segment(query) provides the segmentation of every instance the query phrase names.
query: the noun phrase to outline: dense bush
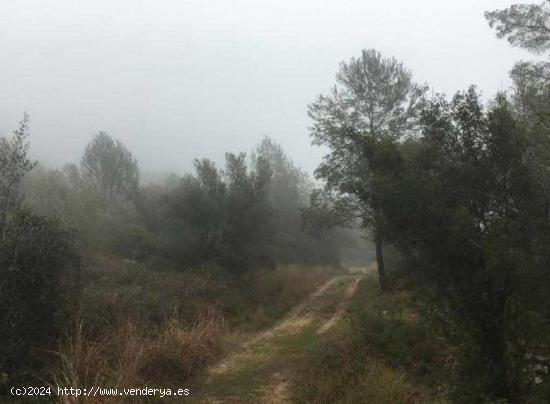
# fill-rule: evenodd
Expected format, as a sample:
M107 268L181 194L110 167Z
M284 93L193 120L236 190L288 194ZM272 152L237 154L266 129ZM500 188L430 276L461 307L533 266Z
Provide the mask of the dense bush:
M0 243L0 323L0 372L6 373L11 384L35 379L41 367L47 363L48 351L56 348L57 340L66 323L70 307L78 285L78 275L79 259L75 237L61 228L56 222L38 217L26 211L22 210L14 213L8 223Z
M418 283L424 282L434 288L450 309L463 335L470 343L462 346L465 351L463 367L470 370L470 389L475 385L478 389L477 396L522 400L530 395L532 381L522 369L528 367L524 357L527 352L540 350L536 330L543 330L542 314L545 298L536 290L547 266L549 253L546 242L550 229L548 225L545 190L532 167L547 164L533 155L532 148L538 148L539 155L548 153L545 143L538 141L540 126L532 128L515 115L506 99L500 97L486 111L474 89L457 94L450 103L440 98L433 101L423 112L423 136L414 142L394 148L397 163L393 172L381 178L380 194L384 195L384 209L390 234L403 252L409 268L414 268ZM409 210L402 211L403 204L418 213L413 216Z
M76 238L56 221L37 216L22 207L21 184L25 175L36 165L27 158L28 118L26 114L11 138L0 137L0 325L0 372L1 376L0 392L9 385L31 381L43 376L43 367L47 363L48 351L53 349L70 310L71 298L76 291L78 284L79 257Z

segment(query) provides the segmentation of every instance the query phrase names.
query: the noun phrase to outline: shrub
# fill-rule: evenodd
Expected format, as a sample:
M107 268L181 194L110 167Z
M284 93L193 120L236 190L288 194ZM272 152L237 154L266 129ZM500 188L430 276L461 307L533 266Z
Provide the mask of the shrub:
M296 402L321 403L329 402L342 403L366 402L371 403L432 403L445 401L440 394L435 394L432 390L444 390L450 379L445 367L449 354L449 349L438 337L438 333L426 322L419 318L415 311L415 306L407 294L398 291L393 295L382 295L375 279L369 278L361 282L350 307L350 315L346 327L325 341L312 352L311 358L304 362L294 387L294 394Z
M38 217L24 210L20 210L11 215L0 240L0 316L0 373L7 373L10 385L36 378L46 358L46 350L51 349L69 313L68 304L76 291L79 261L75 238L63 229L54 221Z

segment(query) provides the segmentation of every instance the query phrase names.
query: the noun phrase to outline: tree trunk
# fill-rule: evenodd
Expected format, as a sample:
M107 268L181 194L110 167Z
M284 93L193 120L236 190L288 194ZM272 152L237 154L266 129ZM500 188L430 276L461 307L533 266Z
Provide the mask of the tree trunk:
M383 241L381 237L377 236L375 239L376 249L376 255L378 270L379 279L380 283L382 293L391 292L391 290L385 269L384 263L383 250Z
M4 243L6 235L7 227L7 215L5 212L1 212L3 213L0 213L0 245Z

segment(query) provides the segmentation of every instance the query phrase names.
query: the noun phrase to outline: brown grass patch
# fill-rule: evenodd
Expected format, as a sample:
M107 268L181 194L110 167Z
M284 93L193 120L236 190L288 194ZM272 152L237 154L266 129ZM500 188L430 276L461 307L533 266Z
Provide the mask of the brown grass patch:
M99 386L107 388L138 388L142 387L179 388L204 367L219 359L222 353L223 322L220 316L211 309L198 316L192 327L183 327L177 319L173 319L157 330L152 332L144 329L142 323L128 320L118 327L108 331L101 339L95 341L86 336L83 323L79 324L71 337L69 337L60 349L61 367L53 374L54 385L62 387L82 387ZM79 402L73 397L64 397L60 401L64 403ZM92 402L103 402L100 398Z

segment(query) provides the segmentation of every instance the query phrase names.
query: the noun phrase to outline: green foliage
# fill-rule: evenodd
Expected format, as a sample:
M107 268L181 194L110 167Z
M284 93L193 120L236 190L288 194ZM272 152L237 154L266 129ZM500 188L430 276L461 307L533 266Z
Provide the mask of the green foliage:
M35 213L58 219L64 226L77 230L89 251L118 254L133 259L142 259L150 257L156 250L154 237L146 227L144 215L141 210L144 206L143 202L148 193L142 198L138 188L139 175L136 161L122 143L114 140L104 133L100 133L89 143L83 156L81 168L70 164L65 166L60 170L51 170L39 167L31 172L24 181L25 202Z
M240 273L259 266L270 266L269 243L273 233L272 220L272 209L268 203L266 189L269 174L260 159L252 171L247 168L244 154L237 155L227 154L226 168L223 172L218 170L210 160L195 161L196 176L188 175L181 179L180 186L166 196L166 232L163 237L167 242L167 255L180 264L199 267L211 263L220 265L233 273Z
M308 246L309 238L301 229L301 211L307 204L311 185L308 176L299 169L293 163L286 155L281 145L266 137L251 155L253 165L262 160L269 171L269 179L266 190L269 203L273 210L272 224L274 233L271 245L271 253L277 263L290 263L307 262L311 257L311 250Z
M27 142L28 135L28 116L25 114L18 128L10 138L0 137L0 237L4 238L4 233L10 212L18 207L21 201L21 194L20 189L21 183L25 175L36 165L28 159L27 152L29 146Z
M402 157L394 172L386 171L383 181L393 186L381 188L385 202L382 206L391 239L402 252L408 268L415 271L416 277L437 290L441 299L447 303L454 321L449 324L460 329L460 337L469 343L461 345L464 369L470 369L469 389L478 398L522 400L529 396L533 381L522 371L527 365L524 357L527 352L540 350L538 336L543 324L535 314L545 307L543 295L536 292L548 258L546 243L549 231L545 192L533 167L546 164L532 155L531 148L538 147L538 155L548 155L548 150L542 150L534 129L515 116L507 100L499 96L489 110L484 109L474 88L464 93L458 93L450 103L442 98L435 99L425 110L422 117L423 136L414 142L397 145L397 151Z
M23 184L23 188L25 195L24 201L35 213L59 220L66 227L77 231L89 251L116 253L133 259L149 257L155 249L155 243L153 237L145 227L143 220L135 202L118 195L114 195L106 199L80 175L80 170L75 166L69 165L60 170L50 170L40 167L34 170L28 175Z
M406 402L417 403L447 402L444 398L433 393L437 390L444 391L452 377L447 368L449 350L438 329L417 314L417 308L408 293L380 294L375 278L369 277L361 282L349 310L349 320L343 329L314 348L309 359L303 364L293 388L295 402L326 402L349 403L361 402L388 403Z
M538 54L547 52L550 39L550 27L548 23L550 15L549 3L545 1L538 4L515 4L505 9L492 11L484 13L490 26L496 30L498 38L506 38L513 46L517 46ZM544 113L548 111L549 77L549 64L545 62L529 62L521 61L515 65L510 74L514 84L513 99L517 108L521 113L527 115Z
M26 204L36 213L58 219L63 225L78 231L90 253L115 254L133 259L167 258L182 268L220 265L234 273L241 273L258 267L272 267L276 263L296 263L337 262L340 248L333 229L326 230L326 237L322 241L309 235L301 227L301 212L308 204L309 180L286 156L281 147L266 137L247 162L245 154L228 154L225 169L220 171L211 160L195 160L195 174L172 178L168 182L137 187L138 172L137 163L122 144L101 133L90 142L83 157L81 169L72 164L55 171L39 166L27 176L23 184Z
M498 38L507 38L510 43L514 46L521 47L536 53L541 53L547 50L548 41L550 40L550 27L548 24L548 18L550 14L549 6L547 0L539 4L515 4L505 9L488 12L485 15L491 27L496 29Z
M55 348L56 342L68 314L67 310L77 287L79 260L74 236L61 228L56 222L35 216L25 210L16 212L7 224L4 237L0 245L0 305L2 309L0 313L0 321L3 325L0 330L0 369L8 375L11 383L17 383L37 377L36 371L45 364L46 355L45 350Z
M327 181L327 185L345 194L350 194L358 198L367 207L370 202L372 178L374 172L370 164L369 156L372 144L387 139L397 139L410 133L414 128L426 89L414 83L408 70L394 59L385 59L375 50L363 51L361 57L357 59L353 58L349 63L342 63L337 78L338 84L329 96L319 96L318 100L309 106L308 112L313 121L311 135L315 144L329 146L330 152L316 171L317 176Z
M135 197L139 183L139 175L137 162L129 150L119 140L113 140L107 133L101 132L95 135L86 147L81 162L81 167L84 178L90 181L91 183L102 196L106 198L111 198L117 195L130 199Z
M308 106L308 113L313 122L311 133L313 144L327 146L330 150L316 171L316 176L326 181L326 186L337 191L345 196L351 196L358 201L358 214L364 227L372 230L376 246L379 275L382 290L387 291L391 288L388 282L384 265L383 248L385 237L385 220L381 206L378 178L386 168L392 169L392 162L380 158L374 154L381 150L378 145L387 145L416 132L418 118L423 106L426 87L413 83L411 72L394 58L383 58L381 54L374 50L363 50L360 58L352 58L349 63L341 63L339 72L336 77L337 83L330 95L318 97L317 101ZM385 165L376 164L382 161L386 161Z
M0 324L0 373L2 377L0 392L6 387L5 383L14 384L36 380L46 361L46 350L53 347L67 313L68 303L77 286L79 257L74 236L62 228L57 222L34 215L21 207L21 184L24 177L34 166L27 157L28 119L26 115L11 139L0 138L0 308Z
M510 75L514 85L513 100L517 110L527 116L547 113L550 102L550 64L546 62L535 63L527 62L519 62L513 68Z

